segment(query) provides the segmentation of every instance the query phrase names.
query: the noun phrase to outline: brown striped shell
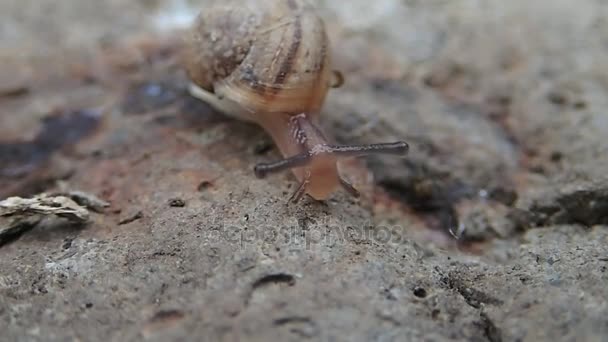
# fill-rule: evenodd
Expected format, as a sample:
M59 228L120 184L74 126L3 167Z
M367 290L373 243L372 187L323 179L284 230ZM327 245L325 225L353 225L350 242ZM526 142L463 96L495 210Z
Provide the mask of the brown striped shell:
M197 86L216 96L219 101L229 102L222 108L230 114L266 125L259 121L270 120L275 113L291 115L306 113L312 116L318 115L330 85L329 44L323 21L308 2L303 0L219 0L202 10L186 39L185 59L184 64L189 77Z

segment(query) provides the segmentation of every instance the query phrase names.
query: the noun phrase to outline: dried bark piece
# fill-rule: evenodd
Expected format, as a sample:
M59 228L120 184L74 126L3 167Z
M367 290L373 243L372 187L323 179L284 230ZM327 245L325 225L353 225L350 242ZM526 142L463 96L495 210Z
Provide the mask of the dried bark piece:
M38 224L44 217L53 216L64 218L73 223L86 223L89 219L89 211L68 197L62 196L52 196L45 194L41 194L32 198L10 197L4 200L0 201L0 245L29 230Z

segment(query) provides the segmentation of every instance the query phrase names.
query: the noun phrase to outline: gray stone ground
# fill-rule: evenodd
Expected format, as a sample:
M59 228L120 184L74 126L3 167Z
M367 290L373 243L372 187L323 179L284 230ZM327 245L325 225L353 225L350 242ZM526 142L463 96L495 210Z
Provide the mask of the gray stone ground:
M257 340L608 341L608 142L608 44L608 6L601 0L558 0L348 1L316 1L326 19L334 47L336 67L344 72L347 84L331 93L324 110L325 128L340 142L409 141L412 147L409 159L373 158L345 163L345 171L364 193L359 201L339 193L325 203L285 204L296 183L288 173L258 181L251 172L253 164L279 156L268 137L257 127L228 119L186 95L184 74L175 61L175 32L191 19L195 5L184 1L2 0L0 6L0 196L30 195L64 186L96 195L112 204L83 227L49 219L21 235L2 240L0 250L0 328L3 340Z

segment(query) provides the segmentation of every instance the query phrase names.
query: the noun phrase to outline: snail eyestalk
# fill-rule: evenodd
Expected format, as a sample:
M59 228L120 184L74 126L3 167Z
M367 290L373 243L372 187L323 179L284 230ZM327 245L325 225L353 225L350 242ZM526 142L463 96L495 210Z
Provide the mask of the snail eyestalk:
M407 155L409 150L409 146L406 142L401 141L397 142L359 145L328 146L330 153L332 153L342 157L356 157L374 154L387 154L403 156Z

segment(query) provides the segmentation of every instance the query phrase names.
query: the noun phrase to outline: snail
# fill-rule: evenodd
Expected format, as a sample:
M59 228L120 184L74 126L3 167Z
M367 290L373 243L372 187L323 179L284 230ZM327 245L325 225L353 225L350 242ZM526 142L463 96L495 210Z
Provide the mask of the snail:
M229 116L258 124L271 136L284 158L275 162L257 164L254 168L255 176L262 178L271 173L291 169L300 184L289 200L298 201L305 193L317 200L325 200L340 186L355 197L359 192L339 173L337 163L339 158L381 153L405 155L410 147L404 142L344 146L331 144L319 127L319 116L329 88L339 86L342 80L341 74L331 70L330 49L324 22L311 4L303 0L220 0L203 9L186 34L182 61L190 82L189 93Z

